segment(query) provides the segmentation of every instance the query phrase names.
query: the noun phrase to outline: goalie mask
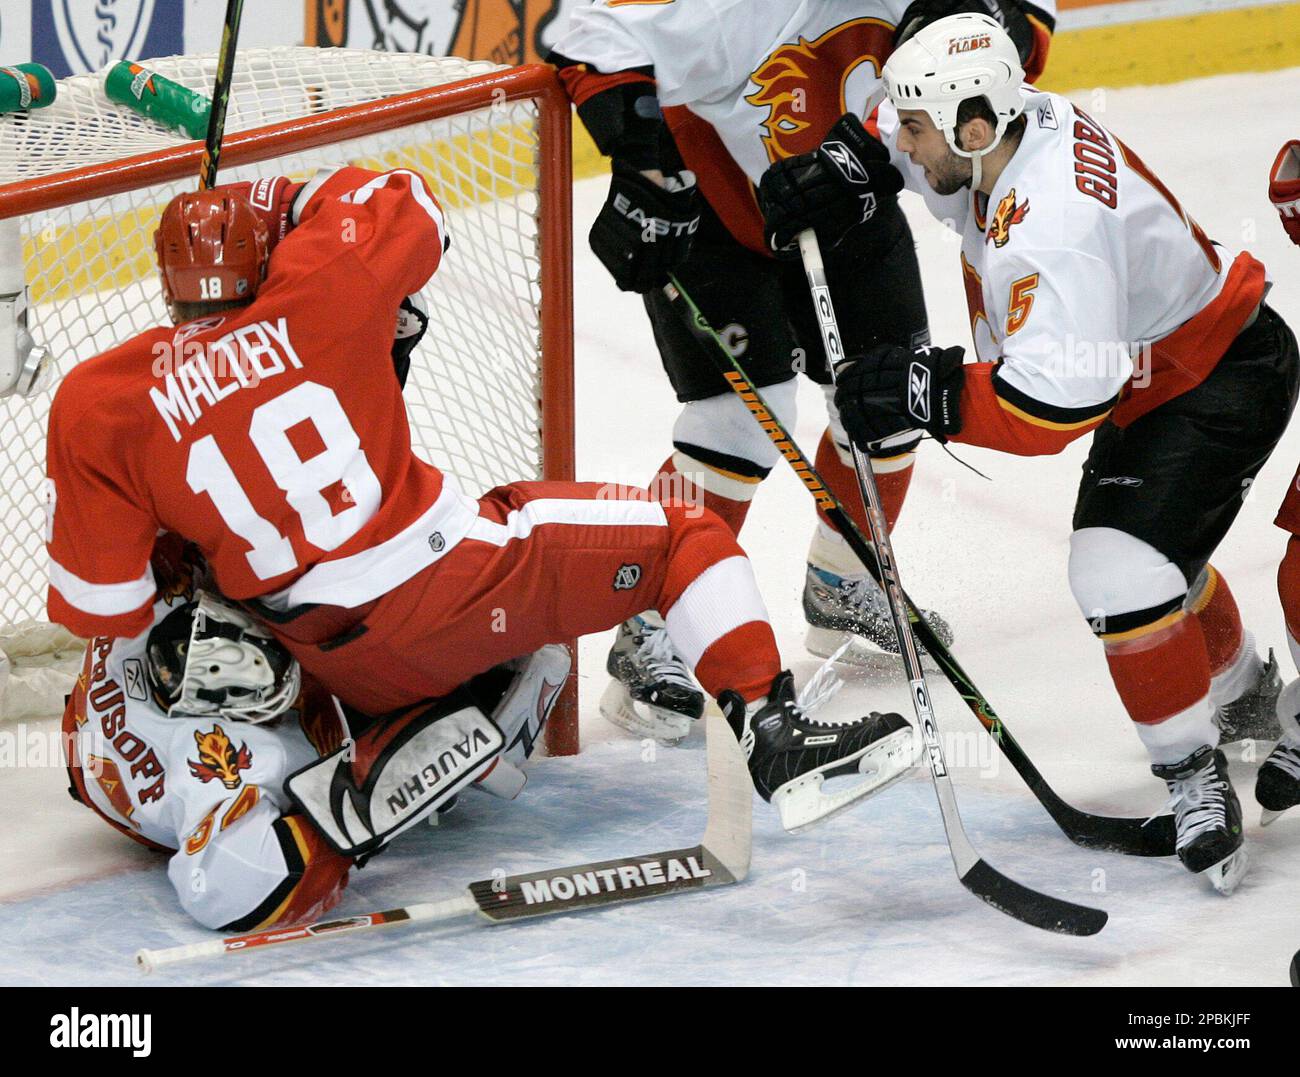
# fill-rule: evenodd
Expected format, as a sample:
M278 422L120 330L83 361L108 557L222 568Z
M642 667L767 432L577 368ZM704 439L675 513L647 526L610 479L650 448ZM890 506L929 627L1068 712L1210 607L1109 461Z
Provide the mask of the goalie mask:
M150 632L146 646L148 679L155 702L171 716L220 716L231 720L262 724L280 716L296 701L302 684L299 663L251 617L210 594L199 592L196 600L174 610Z

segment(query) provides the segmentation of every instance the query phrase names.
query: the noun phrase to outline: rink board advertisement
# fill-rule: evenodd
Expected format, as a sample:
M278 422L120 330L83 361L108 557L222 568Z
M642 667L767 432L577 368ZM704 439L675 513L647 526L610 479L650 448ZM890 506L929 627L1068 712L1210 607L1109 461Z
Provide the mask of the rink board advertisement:
M1300 64L1300 4L1290 0L1060 0L1057 29L1043 86L1052 90L1162 83L1226 72L1275 69ZM241 46L308 44L460 56L512 65L543 60L565 29L571 12L587 0L262 0L241 28ZM21 0L0 11L0 63L40 61L58 77L96 70L121 59L216 51L224 4L214 0Z

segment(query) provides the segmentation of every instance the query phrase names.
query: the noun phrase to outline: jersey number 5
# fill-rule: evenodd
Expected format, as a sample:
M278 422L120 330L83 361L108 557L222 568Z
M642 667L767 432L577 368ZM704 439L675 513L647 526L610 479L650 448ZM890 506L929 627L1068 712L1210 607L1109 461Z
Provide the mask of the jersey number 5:
M300 518L304 538L319 549L330 551L347 541L376 513L382 494L380 482L361 450L360 439L332 389L309 380L258 406L251 414L249 438L274 480ZM193 493L208 495L226 527L251 545L246 555L250 568L259 579L269 579L295 570L299 566L290 539L256 511L212 434L193 443L187 462L186 479ZM286 432L306 422L313 426L325 449L305 460L295 450ZM351 505L337 513L321 491L341 484Z

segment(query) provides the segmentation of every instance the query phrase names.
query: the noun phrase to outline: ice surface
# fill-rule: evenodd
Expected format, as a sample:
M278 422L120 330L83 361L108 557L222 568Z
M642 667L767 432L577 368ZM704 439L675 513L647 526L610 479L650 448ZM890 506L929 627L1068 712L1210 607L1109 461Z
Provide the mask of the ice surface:
M648 983L1285 984L1290 956L1300 945L1294 897L1300 884L1300 811L1262 832L1251 793L1254 763L1232 756L1255 862L1239 893L1223 899L1174 863L1092 853L1070 846L937 676L935 704L950 747L965 824L987 860L1024 883L1110 911L1110 925L1093 939L1063 939L1017 924L970 897L953 875L927 776L919 775L807 834L784 835L769 808L756 801L755 856L750 880L734 887L552 920L495 927L464 923L321 943L179 967L164 983ZM1057 458L1026 460L958 447L956 452L994 479L987 483L927 445L895 541L905 586L952 621L962 662L1060 793L1082 808L1135 816L1155 812L1164 800L1110 685L1102 654L1073 606L1065 576L1070 509L1085 447L1080 443ZM584 643L583 756L533 764L530 784L515 803L468 796L437 830L421 828L354 877L339 912L352 913L452 895L472 879L678 846L698 839L704 819L703 730L682 747L652 753L603 724L597 713L606 638ZM134 983L133 951L205 937L180 916L159 862L67 799L61 770L0 768L0 980L11 983ZM1275 102L1300 97L1300 69L1079 96L1081 103L1137 150L1212 237L1261 255L1277 282L1269 302L1300 326L1300 253L1286 241L1266 197L1267 169L1281 141L1299 133L1279 117ZM604 181L594 179L576 189L579 477L643 484L666 455L676 408L637 297L618 294L581 241L603 197ZM1300 434L1293 428L1262 475L1216 560L1261 644L1278 648L1286 677L1293 676L1273 584L1285 537L1270 522L1300 455ZM811 513L802 486L779 467L756 500L743 539L757 566L780 643L800 682L816 667L803 651L799 595ZM969 342L955 246L935 224L914 213L935 341ZM853 680L834 703L837 709L907 707L899 676L886 662L875 677ZM810 452L823 427L820 393L805 384L796 435Z

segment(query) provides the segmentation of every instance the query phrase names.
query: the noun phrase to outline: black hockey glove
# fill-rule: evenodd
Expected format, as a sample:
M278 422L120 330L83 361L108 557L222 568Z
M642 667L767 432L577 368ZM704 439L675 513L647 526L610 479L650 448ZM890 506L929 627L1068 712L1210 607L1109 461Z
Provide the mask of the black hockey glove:
M888 149L862 126L862 122L850 112L837 121L816 151L787 158L772 165L761 178L758 198L766 223L765 233L770 248L780 257L798 257L798 234L813 227L822 246L833 249L850 231L887 217L889 208L897 206L897 195L904 184L900 172L890 163Z
M591 230L589 239L592 250L610 272L620 290L646 293L667 283L668 274L687 258L700 218L695 176L688 171L666 177L669 186L662 187L636 169L616 160L608 196Z
M424 335L429 322L429 316L423 300L417 293L403 299L398 309L393 343L391 349L391 356L399 383L404 389L409 371L412 353Z
M884 344L859 357L849 359L838 368L835 401L845 429L853 442L865 451L886 438L913 429L925 429L941 442L961 430L959 402L964 380L962 347L910 349Z
M1034 33L1025 12L1015 0L913 0L905 10L895 30L893 44L895 50L922 28L944 17L962 13L976 13L990 16L1004 27L1016 48L1022 63L1028 60L1034 44Z

